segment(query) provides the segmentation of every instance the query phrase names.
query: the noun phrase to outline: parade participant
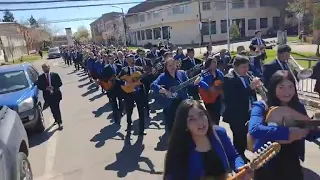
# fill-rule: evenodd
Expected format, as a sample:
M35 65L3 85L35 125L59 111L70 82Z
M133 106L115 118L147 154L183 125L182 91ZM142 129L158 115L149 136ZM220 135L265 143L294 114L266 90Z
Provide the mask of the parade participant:
M232 171L236 172L247 167L242 159L233 146L224 128L213 125L209 115L202 105L198 101L192 100L184 100L179 106L177 110L175 121L165 159L164 176L163 180L190 180L213 179L227 179L227 175ZM242 180L249 180L252 176L252 171L248 169L248 172Z
M255 172L255 180L304 180L303 169L300 163L300 160L304 161L305 143L305 139L312 141L319 137L319 133L315 134L308 131L308 130L295 127L278 126L274 125L268 125L266 121L266 114L270 107L279 106L284 107L289 110L283 114L284 117L288 115L291 117L298 113L300 117L294 119L309 119L305 107L299 101L294 78L290 72L283 70L279 70L273 74L269 82L267 97L267 102L259 101L254 103L252 108L251 117L249 123L249 133L255 141L254 148L255 151L268 141L289 141L285 144L281 144L281 149L278 155L275 157L267 164Z
M205 60L214 53L212 51L212 46L211 45L207 45L206 47L207 51L204 53L203 58Z
M181 61L187 57L184 55L182 47L178 47L176 51L176 54L174 55L174 59L177 60Z
M83 59L83 54L79 48L76 53L75 66L76 70L79 71L80 70L80 66Z
M184 70L177 70L177 63L172 57L171 59L167 59L164 64L164 73L160 74L158 78L152 83L151 87L155 94L156 93L160 93L168 97L172 97L172 93L167 90L171 88L171 87L176 86L188 80L188 78ZM188 90L184 89L178 92L178 97L173 99L168 99L168 105L167 103L163 110L166 126L166 130L170 132L172 128L174 121L175 113L179 104L184 100L189 98L188 97L187 91Z
M145 94L143 85L139 85L141 86L136 87L134 91L135 92L125 94L125 106L127 117L127 132L130 133L132 128L132 116L134 105L134 103L136 103L138 111L139 117L139 136L147 135L144 131L145 126L144 128L145 122L144 124L145 107L145 103L144 98ZM137 71L143 74L143 70L141 67L137 66L134 65L134 55L130 54L131 55L128 55L126 59L128 64L128 66L124 67L119 74L120 78L126 75L129 76L133 74L133 73ZM124 84L128 84L132 82L124 82Z
M94 64L94 70L96 75L96 79L97 78L95 82L97 86L97 89L99 89L99 81L103 67L104 67L104 62L102 58L100 53L96 56L97 58ZM104 91L105 90L101 89L102 93L104 93Z
M265 50L266 48L271 49L272 49L272 46L266 46L266 45L265 41L261 38L261 34L262 35L260 30L259 30L255 32L255 38L252 39L251 44L252 45L256 48L257 48L257 50L261 52L263 59L266 59L267 57L266 51Z
M89 54L89 58L87 62L87 67L88 73L90 80L90 82L92 82L97 79L97 76L94 69L94 65L96 60L96 57L95 57L93 52L90 52Z
M222 49L221 51L220 49L219 55L216 57L220 57L218 59L218 69L222 71L225 75L229 70L228 66L231 60L231 57L227 54L227 50L226 49Z
M266 87L268 87L270 78L271 78L274 73L279 70L286 70L291 71L287 63L290 57L291 50L290 46L286 45L279 45L277 51L277 59L274 60L268 64L265 64L263 68L264 68L263 75L263 82Z
M200 59L194 58L195 53L193 48L188 48L187 51L187 58L186 58L183 60L182 60L180 69L186 71L191 69L196 65L201 64L202 62ZM193 99L195 99L199 100L200 98L198 94L198 88L196 87L188 87L188 91L189 95L191 95ZM188 73L189 78L193 77L194 75L199 74L200 70L199 68L199 71L195 72L193 72L190 76Z
M219 125L220 118L220 114L222 103L222 95L224 74L218 69L217 68L217 59L214 57L208 57L207 61L205 63L205 69L209 69L210 74L203 74L200 79L199 85L200 89L200 96L201 96L205 106L208 111L211 120L213 120L213 124L218 125Z
M250 55L249 57L252 70L251 68L251 70L254 76L259 77L259 78L262 77L262 71L263 59L264 61L263 56L265 55L262 55L262 54L257 48L252 45L249 46L250 51L249 54Z
M149 74L145 76L144 80L145 96L144 98L145 102L145 106L148 117L149 115L149 109L150 111L149 102L149 93L151 84L155 79L156 78L152 73L152 64L150 59L146 59L145 56L145 51L141 49L138 49L137 51L138 57L135 61L135 65L143 67L144 73L148 73Z
M236 56L234 59L234 68L232 71L225 75L223 88L225 103L225 111L223 116L225 122L229 123L231 129L233 133L233 143L237 150L243 157L246 162L247 160L244 153L247 146L247 140L246 138L248 130L246 123L249 120L252 103L257 100L256 95L255 89L260 85L260 80L254 78L251 82L247 74L249 69L249 61L246 57L242 56Z
M108 57L104 59L106 62L101 74L101 83L105 82L106 83L111 83L110 89L106 90L110 102L112 106L112 112L113 118L116 124L120 124L121 115L123 108L123 101L121 93L120 84L116 77L120 72L122 68L120 64L115 64L114 62L116 57L116 53L112 53L109 55L103 55ZM103 84L102 87L104 87Z
M58 124L60 130L61 128L62 130L62 120L60 108L60 102L62 99L62 94L60 90L61 85L62 87L62 82L60 76L56 73L50 71L50 66L47 64L42 64L42 69L44 73L38 77L38 79L36 83L37 87L43 92L43 96L45 101L50 108L53 115L55 121L54 124Z
M128 65L125 59L125 57L122 51L118 51L117 54L117 60L115 62L116 64L120 64L123 68L124 67Z
M159 53L157 49L158 49L157 45L154 45L151 49L151 51L147 54L146 58L151 59L157 59L159 57L158 53Z

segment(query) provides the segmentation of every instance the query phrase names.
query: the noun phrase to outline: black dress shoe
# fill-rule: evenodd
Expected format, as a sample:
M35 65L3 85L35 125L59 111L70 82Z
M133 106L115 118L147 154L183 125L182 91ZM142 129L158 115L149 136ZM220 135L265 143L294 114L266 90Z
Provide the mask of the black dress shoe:
M62 123L58 123L58 128L59 130L63 130L63 126Z

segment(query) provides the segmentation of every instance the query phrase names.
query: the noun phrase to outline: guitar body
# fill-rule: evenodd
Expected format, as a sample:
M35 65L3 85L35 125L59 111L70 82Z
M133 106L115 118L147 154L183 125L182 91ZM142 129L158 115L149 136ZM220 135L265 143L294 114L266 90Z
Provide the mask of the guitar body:
M199 88L199 93L201 97L204 102L204 103L209 104L215 103L217 99L222 93L222 86L223 84L221 80L217 80L210 86L213 87L216 89L216 92L214 92L210 90L206 90L202 88Z
M126 93L130 93L134 92L136 87L142 85L142 82L141 84L140 80L142 76L141 72L137 71L136 71L131 75L125 75L119 78L122 80L126 82L126 84L125 85L121 85L122 90Z

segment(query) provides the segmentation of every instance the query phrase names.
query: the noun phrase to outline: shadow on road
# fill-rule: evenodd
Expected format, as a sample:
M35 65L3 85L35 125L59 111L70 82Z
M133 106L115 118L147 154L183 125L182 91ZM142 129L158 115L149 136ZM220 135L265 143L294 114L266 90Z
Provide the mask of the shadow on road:
M100 130L100 132L93 137L90 141L96 143L95 147L98 148L104 146L105 142L110 139L114 139L116 137L120 137L121 140L124 140L125 138L125 136L120 132L119 131L121 126L120 126L116 124L113 124L109 125Z
M168 147L169 135L166 131L160 138L159 136L159 142L158 142L156 147L153 149L156 151L166 151Z
M95 89L90 89L86 92L81 95L83 97L85 97L99 90L98 88L93 88Z
M320 176L315 172L307 168L303 168L304 175L304 179L309 180L320 180Z
M79 88L82 88L91 84L91 82L87 82L84 84L78 85Z
M95 111L92 111L92 113L96 116L94 117L99 117L104 113L112 111L112 107L110 103L106 103L105 105L99 108Z
M105 94L106 93L101 93L99 94L94 96L89 99L90 103L91 102L100 98L104 96Z
M130 134L128 134L125 139L124 146L122 150L118 153L116 155L116 160L114 163L110 164L105 167L105 170L108 170L117 171L117 175L119 178L126 177L130 172L139 171L152 174L162 174L162 172L156 172L154 168L154 166L152 162L149 158L145 157L141 157L141 155L144 149L145 149L145 145L143 143L143 138L141 135L138 139L134 144L131 144L130 139ZM140 162L144 162L149 168L149 170L144 169L140 168L139 164Z
M90 78L87 76L85 77L84 77L78 80L79 82L84 81Z
M59 130L57 125L55 129L51 129L56 125L52 124L51 126L46 129L43 133L39 134L35 134L30 136L29 139L29 144L30 148L37 146L45 142L50 139L53 134L57 131Z

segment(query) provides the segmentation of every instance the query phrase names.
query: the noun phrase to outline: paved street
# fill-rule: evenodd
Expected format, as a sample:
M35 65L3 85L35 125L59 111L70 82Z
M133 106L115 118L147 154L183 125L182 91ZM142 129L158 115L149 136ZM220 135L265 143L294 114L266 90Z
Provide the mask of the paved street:
M61 106L64 125L64 131L58 131L53 127L49 127L53 122L53 118L49 109L45 110L44 115L46 120L47 128L46 133L30 136L30 143L31 147L30 158L34 174L36 180L101 180L126 179L133 180L137 179L160 180L163 169L163 164L165 152L163 146L163 141L159 143L159 137L163 135L164 131L159 110L151 114L151 122L143 141L137 140L137 135L132 135L130 140L125 138L126 119L122 118L121 126L114 125L110 122L111 114L111 107L107 104L108 98L97 91L92 89L86 76L78 72L73 72L74 67L65 67L60 59L48 60L53 72L59 73L63 81L63 99ZM307 180L315 180L319 179L320 169L319 163L320 157L319 147L312 143L307 142L305 167L307 168ZM232 135L226 124L221 125L226 127L230 136ZM138 117L135 109L134 120ZM35 66L40 67L41 60ZM315 111L309 110L311 116ZM134 127L137 128L137 123L134 123Z

